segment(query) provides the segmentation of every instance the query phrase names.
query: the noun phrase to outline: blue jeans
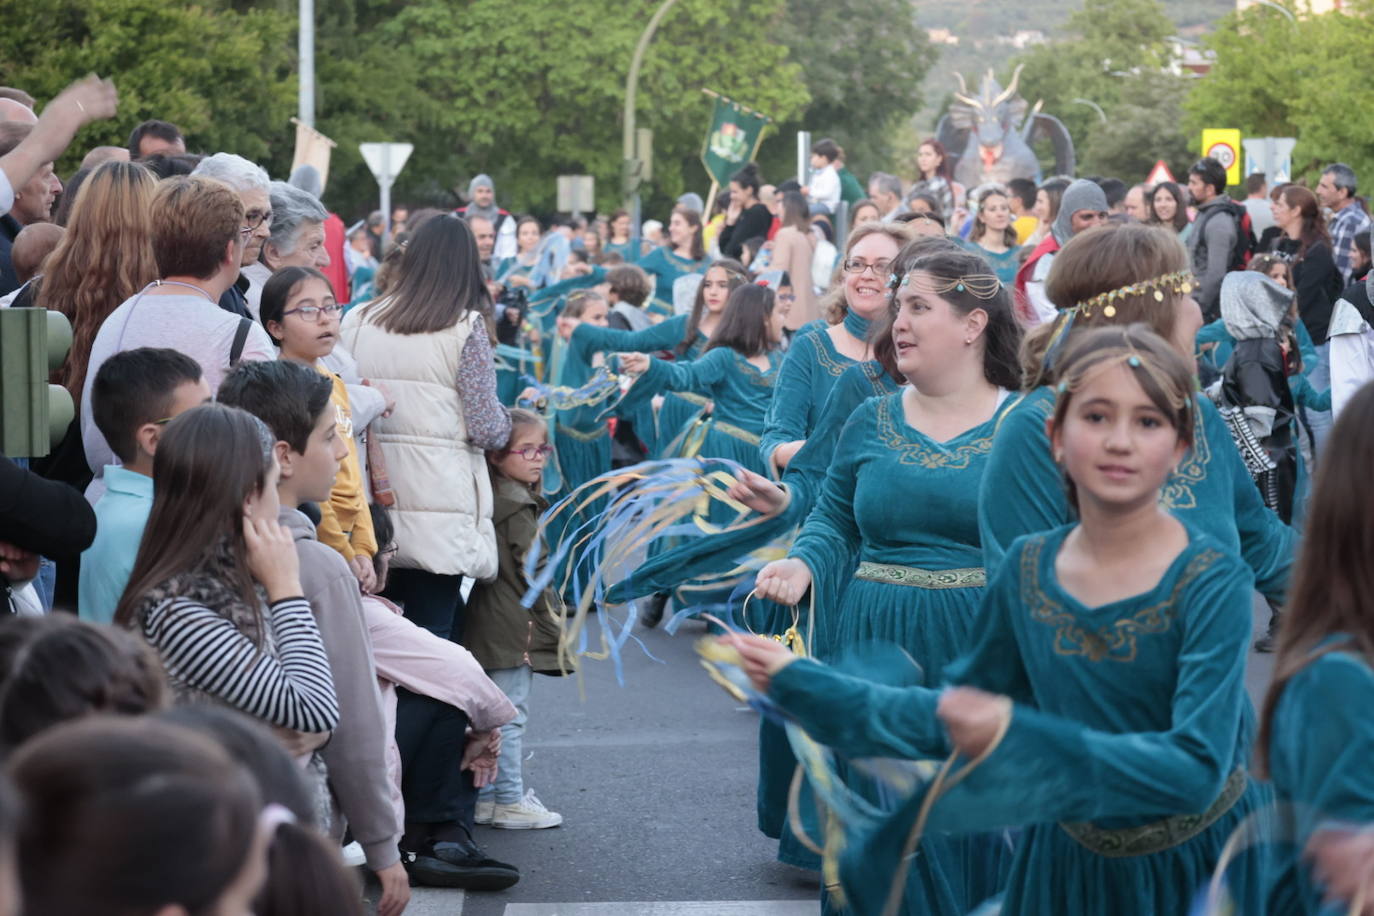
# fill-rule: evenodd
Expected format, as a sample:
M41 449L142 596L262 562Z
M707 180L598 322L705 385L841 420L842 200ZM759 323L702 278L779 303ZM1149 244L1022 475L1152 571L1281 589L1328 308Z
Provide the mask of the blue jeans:
M505 805L517 804L524 796L522 769L523 758L522 739L527 719L527 703L533 677L532 667L526 666L491 670L486 673L516 707L517 715L511 722L501 727L502 742L498 774L493 784L481 790L480 800Z

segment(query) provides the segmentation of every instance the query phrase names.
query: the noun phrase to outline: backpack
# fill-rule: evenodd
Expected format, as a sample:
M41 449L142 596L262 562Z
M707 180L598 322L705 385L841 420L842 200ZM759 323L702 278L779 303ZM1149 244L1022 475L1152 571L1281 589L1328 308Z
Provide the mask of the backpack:
M1245 270L1258 247L1250 215L1247 209L1241 204L1228 198L1223 204L1209 208L1202 213L1192 231L1197 235L1199 249L1205 252L1206 241L1205 234L1205 226L1210 220L1223 213L1235 221L1237 230L1236 237L1227 265L1227 271Z

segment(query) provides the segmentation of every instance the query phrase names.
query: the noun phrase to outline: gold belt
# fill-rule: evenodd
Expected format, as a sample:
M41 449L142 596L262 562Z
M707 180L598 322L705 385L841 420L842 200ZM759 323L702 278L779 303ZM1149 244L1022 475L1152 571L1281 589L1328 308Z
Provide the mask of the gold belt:
M1209 808L1201 814L1177 815L1137 827L1116 829L1101 828L1090 822L1060 822L1059 826L1077 842L1094 853L1107 857L1119 858L1149 855L1175 847L1199 835L1233 807L1243 794L1248 783L1244 770L1238 767L1230 775L1221 793Z
M904 566L867 562L861 562L853 577L859 579L925 589L948 589L982 587L987 583L984 568L968 568L945 570L928 570Z

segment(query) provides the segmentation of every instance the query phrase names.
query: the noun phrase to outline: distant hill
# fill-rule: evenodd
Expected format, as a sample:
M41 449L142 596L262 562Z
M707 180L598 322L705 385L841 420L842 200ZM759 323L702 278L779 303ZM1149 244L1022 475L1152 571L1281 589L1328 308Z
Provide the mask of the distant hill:
M1053 38L1072 12L1082 7L1082 0L917 0L918 21L925 29L946 30L949 38L957 38L959 44L934 43L940 55L926 82L926 107L916 121L920 130L933 130L934 114L947 92L957 89L955 71L962 72L972 87L989 67L1004 71L1008 60L1020 53L1028 43ZM1235 0L1161 0L1182 36L1194 39L1209 31L1212 23L1235 8Z

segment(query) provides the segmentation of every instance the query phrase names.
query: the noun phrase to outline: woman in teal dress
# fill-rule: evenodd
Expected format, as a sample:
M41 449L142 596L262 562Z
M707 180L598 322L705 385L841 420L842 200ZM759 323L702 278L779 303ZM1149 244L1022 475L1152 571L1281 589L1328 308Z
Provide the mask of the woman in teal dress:
M1006 191L997 184L984 189L978 198L977 209L973 226L965 247L986 259L1001 282L1010 286L1014 284L1016 273L1020 266L1020 248Z
M816 655L829 659L874 642L898 646L915 662L912 683L936 686L945 666L967 649L984 582L978 538L976 495L997 419L1018 379L1017 352L1021 335L1011 309L1009 293L980 257L958 249L911 245L894 261L892 336L898 368L911 384L898 393L869 399L853 412L839 438L821 494L786 559L766 566L755 583L759 595L786 605L805 604L804 595L813 585L826 600L817 604ZM923 865L940 876L933 886L945 889L921 912L961 914L997 891L997 844L977 839L926 850ZM987 868L965 873L982 856Z
M1265 912L1308 916L1346 914L1350 904L1323 903L1323 889L1348 902L1352 885L1368 886L1371 875L1338 874L1325 860L1328 853L1352 843L1364 843L1366 863L1373 854L1366 830L1374 819L1374 725L1368 713L1374 702L1374 611L1368 579L1367 548L1374 535L1374 511L1369 498L1369 469L1374 461L1374 387L1366 386L1351 399L1334 424L1317 472L1302 550L1279 635L1274 677L1264 707L1259 742L1260 762L1272 781L1285 833L1275 851L1277 861ZM1317 880L1312 859L1327 872L1325 882Z
M990 576L999 568L1012 541L1022 535L1057 527L1072 520L1072 508L1064 490L1062 473L1049 454L1045 421L1053 406L1054 357L1084 328L1144 323L1190 358L1202 315L1193 298L1187 251L1168 230L1141 225L1125 225L1076 235L1058 254L1045 290L1061 311L1059 319L1032 331L1023 350L1023 394L1007 411L1000 424L979 493L979 520L984 562ZM1256 588L1267 596L1282 600L1297 543L1297 534L1264 505L1219 413L1206 397L1197 396L1198 417L1193 447L1163 490L1163 505L1243 558L1254 572Z
M662 318L668 318L675 314L673 299L673 284L681 276L702 272L708 262L702 239L701 214L687 207L679 206L674 208L668 224L668 244L654 249L635 263L653 277L655 284L654 296L644 309Z
M780 476L813 429L835 381L849 366L872 358L867 339L871 321L883 315L888 305L887 279L890 265L908 239L899 228L880 224L864 224L850 234L845 252L841 285L833 293L833 324L823 330L795 335L782 366L774 398L767 415L760 447L763 462L773 476Z
M758 453L758 438L781 360L779 350L786 308L776 306L776 295L767 287L745 284L730 293L724 315L704 353L696 360L670 362L640 355L622 357L622 366L628 371L643 370L634 387L651 392L662 390L692 390L707 397L712 405L710 412L689 421L672 435L664 457L725 458L757 471L763 470ZM693 591L678 596L679 606L727 602L732 585L707 590ZM711 507L711 521L725 524L736 514L722 503ZM673 546L656 560L671 566Z
M542 227L538 219L532 216L524 216L519 219L516 231L518 251L514 256L504 259L495 265L494 274L496 281L508 287L522 287L532 292L537 289L531 281L531 276L539 261Z
M735 638L750 675L812 738L851 757L893 756L921 760L958 750L957 776L911 794L888 821L847 849L841 867L842 885L859 913L879 912L920 809L928 811L925 834L964 833L1024 824L1000 908L1006 916L1037 916L1064 913L1128 916L1186 912L1218 863L1227 839L1264 798L1244 773L1254 721L1244 684L1252 582L1246 566L1201 530L1180 521L1160 505L1161 490L1189 444L1195 416L1190 366L1162 338L1138 327L1087 332L1069 346L1053 417L1052 449L1063 465L1080 522L1018 539L987 591L972 630L973 645L945 674L962 689L887 688L807 662L792 664L768 642ZM1247 855L1227 875L1240 913L1260 913L1261 861Z
M622 209L614 212L609 222L609 237L603 248L603 254L618 254L629 264L639 259L639 252L635 251L631 237L631 217L628 211Z

